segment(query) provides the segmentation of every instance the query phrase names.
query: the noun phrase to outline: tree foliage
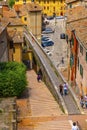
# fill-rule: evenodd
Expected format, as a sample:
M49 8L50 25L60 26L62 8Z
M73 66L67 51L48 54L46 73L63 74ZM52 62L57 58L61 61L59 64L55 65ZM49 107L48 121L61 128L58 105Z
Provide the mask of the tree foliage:
M15 3L15 0L9 0L8 3L11 8L12 8Z
M7 97L16 96L20 96L22 92L23 92L26 87L27 83L26 76L26 68L24 64L23 63L11 62L2 62L4 63L0 63L0 97Z

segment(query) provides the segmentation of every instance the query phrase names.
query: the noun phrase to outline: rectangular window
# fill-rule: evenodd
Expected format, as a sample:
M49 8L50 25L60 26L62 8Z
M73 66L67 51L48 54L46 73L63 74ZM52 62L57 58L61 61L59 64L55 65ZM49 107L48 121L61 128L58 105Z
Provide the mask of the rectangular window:
M15 53L15 47L13 47L13 53Z
M47 10L49 10L49 6L48 5Z
M78 59L78 71L79 69L79 57Z
M72 8L72 4L70 4L69 7Z
M87 61L87 51L86 53L86 63Z
M80 44L80 52L83 56L83 48Z
M23 0L23 3L26 3L26 0Z
M44 3L46 3L46 0L44 0Z
M71 43L73 46L74 44L74 38L72 36Z
M82 77L83 79L83 68L81 64L80 65L80 74Z
M55 12L55 7L53 7L53 11Z
M49 4L49 0L47 2L47 4Z
M10 49L14 48L13 47L13 41L11 39L10 44Z
M55 0L53 0L53 3L55 3Z
M44 7L44 11L46 9L45 5Z

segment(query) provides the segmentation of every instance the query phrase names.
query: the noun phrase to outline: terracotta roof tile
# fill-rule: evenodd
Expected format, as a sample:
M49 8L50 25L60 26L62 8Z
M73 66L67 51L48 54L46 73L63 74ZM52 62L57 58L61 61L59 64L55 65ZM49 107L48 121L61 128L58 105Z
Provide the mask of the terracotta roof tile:
M21 4L17 4L19 5L14 5L14 7L15 11L19 11L20 9L23 5Z
M42 7L38 4L34 2L30 2L32 3L27 3L26 6L28 11L42 11Z
M3 23L1 20L0 25L0 35L5 28L6 28L9 23L6 18L5 20L4 18Z
M3 10L3 17L13 18L17 17L17 15L14 9L9 9L11 10Z
M69 3L77 1L78 0L66 0L65 2L68 4Z
M77 7L67 10L67 15L68 17L67 22L71 22L77 20L87 17L87 9L85 7L81 6L77 6Z
M21 16L25 16L27 13L26 5L15 5L14 8L16 12L20 12L19 13L20 18Z
M81 19L83 20L73 22L69 24L69 28L70 27L69 29L72 30L70 31L75 30L75 33L78 40L79 38L79 41L83 44L86 49L87 49L87 18L85 19Z
M16 26L20 25L24 25L24 24L20 18L10 18L8 19L10 24L8 25L11 26L15 26L16 24Z
M16 32L15 30L10 30L9 32L8 30L8 35L10 39L12 39L14 43L23 43L23 32L19 31Z

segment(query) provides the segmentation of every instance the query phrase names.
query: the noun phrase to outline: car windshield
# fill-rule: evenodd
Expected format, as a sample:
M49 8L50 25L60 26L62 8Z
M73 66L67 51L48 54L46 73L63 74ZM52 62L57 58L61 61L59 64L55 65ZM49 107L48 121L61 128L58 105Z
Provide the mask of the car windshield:
M46 28L47 31L52 30L51 28Z

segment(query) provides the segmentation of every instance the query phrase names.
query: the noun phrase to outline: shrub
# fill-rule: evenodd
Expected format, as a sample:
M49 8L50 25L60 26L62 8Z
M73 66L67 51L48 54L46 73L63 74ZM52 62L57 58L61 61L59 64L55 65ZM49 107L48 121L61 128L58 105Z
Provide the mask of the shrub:
M20 96L22 92L23 92L26 87L27 83L26 76L26 68L24 64L23 63L11 62L2 62L4 63L0 63L0 97L7 97L16 96Z

